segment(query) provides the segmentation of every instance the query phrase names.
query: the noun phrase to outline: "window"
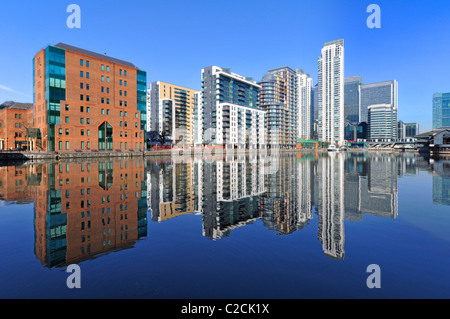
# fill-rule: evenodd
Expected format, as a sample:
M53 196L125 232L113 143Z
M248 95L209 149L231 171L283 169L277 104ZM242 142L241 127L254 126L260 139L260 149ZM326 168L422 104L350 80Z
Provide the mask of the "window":
M63 129L61 128L59 128L59 134L62 135L63 131Z
M83 59L80 59L80 66L83 66Z
M135 113L135 118L138 118L138 113Z
M80 71L80 77L83 77L83 71Z
M122 80L119 80L119 85L122 85Z
M69 117L66 116L65 119L65 123L69 123Z
M83 89L83 84L84 83L80 82L80 89Z
M90 118L87 118L86 120L87 124L90 124Z
M89 95L86 96L86 101L89 101L90 99Z
M127 81L124 81L124 86L127 86Z
M86 112L89 113L90 113L90 107L86 107Z
M62 150L63 144L62 146L62 141L59 141L59 150Z
M101 98L101 103L104 103L105 99L103 98Z
M80 96L80 100L84 100L84 98L82 94Z
M109 104L109 98L107 98L107 104Z
M80 135L83 136L84 136L84 129L81 129Z
M124 105L126 108L127 104L127 101L124 101Z
M127 96L127 91L124 91L124 96Z
M69 129L65 129L65 134L68 135L69 135Z
M101 79L102 83L104 80L104 76L102 74Z
M86 78L89 78L89 72L86 72Z
M109 88L107 88L107 93L109 93Z
M101 114L104 114L104 109L101 109Z
M81 148L83 151L84 147L84 141L81 141Z
M104 91L104 87L102 85L101 90L102 94Z
M88 140L87 145L86 149L87 148L89 151L90 147L90 143Z
M109 77L107 77L107 82L109 82Z
M68 111L69 111L69 105L66 104L65 106L65 110Z
M108 108L106 113L107 113L108 116L110 114L110 110Z
M127 117L127 113L126 110L124 114L125 116L126 117Z
M109 66L107 66L106 69L107 72L109 72Z
M127 76L127 72L128 71L124 70L124 76Z
M120 96L122 96L122 90L120 90Z
M119 104L121 107L122 105L122 101L120 99Z
M120 69L119 72L120 75L122 75L122 69Z
M105 69L103 63L101 66L101 70L103 71Z
M84 111L84 107L82 106L80 106L80 112L83 112Z
M123 116L123 112L121 110L120 112L120 116Z
M69 150L69 141L66 141L66 150Z
M90 88L89 84L86 84L86 90L89 90Z
M86 61L86 66L89 67L89 61Z
M80 118L80 124L84 124L84 118Z
M113 148L113 131L112 127L109 123L105 121L99 126L98 131L98 144L99 150L112 150Z
M90 136L90 130L87 130L87 136Z

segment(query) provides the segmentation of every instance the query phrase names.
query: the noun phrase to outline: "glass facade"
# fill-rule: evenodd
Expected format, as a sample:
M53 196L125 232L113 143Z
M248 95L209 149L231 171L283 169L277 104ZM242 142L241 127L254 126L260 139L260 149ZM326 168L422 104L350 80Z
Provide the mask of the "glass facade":
M368 107L372 105L383 104L389 104L396 108L397 108L397 81L395 80L389 81L376 83L364 85L365 84L361 85L361 105L359 122L368 122Z
M398 134L397 130L398 126L397 115L397 110L387 103L383 105L376 105L369 107L368 113L368 117L369 139L376 140L393 140L397 139Z
M140 112L141 116L141 128L145 133L147 130L147 92L146 94L147 87L146 72L141 70L137 70L137 108Z
M346 78L344 81L344 117L345 121L352 123L359 123L359 113L361 101L361 92L360 88L361 88L362 81L361 77L356 76L354 77Z
M48 46L45 50L46 67L45 74L45 83L46 87L45 94L45 98L47 101L47 112L48 134L48 151L55 151L55 125L60 125L60 101L66 100L65 54L65 50L52 46Z
M444 127L450 127L450 93L437 93L433 95L433 129Z

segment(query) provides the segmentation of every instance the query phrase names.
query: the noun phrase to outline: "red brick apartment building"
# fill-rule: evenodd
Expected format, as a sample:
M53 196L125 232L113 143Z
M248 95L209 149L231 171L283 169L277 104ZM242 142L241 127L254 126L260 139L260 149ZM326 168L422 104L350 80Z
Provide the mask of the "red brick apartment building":
M20 103L11 101L7 101L0 105L0 150L19 149L23 149L28 148L27 133L29 133L29 129L33 127L33 104L29 103Z
M37 53L33 59L34 119L34 126L38 131L40 137L37 148L46 151L66 152L83 151L137 151L145 149L146 115L146 72L141 70L131 63L61 43L52 46L48 46Z

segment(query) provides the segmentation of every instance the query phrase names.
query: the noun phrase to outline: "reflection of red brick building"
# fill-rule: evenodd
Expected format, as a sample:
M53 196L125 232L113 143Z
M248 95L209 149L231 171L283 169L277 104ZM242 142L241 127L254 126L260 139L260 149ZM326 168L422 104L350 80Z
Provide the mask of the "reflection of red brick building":
M45 164L48 178L43 180L42 185L36 188L36 219L35 223L36 233L36 242L35 253L42 263L50 267L75 263L110 251L132 247L140 235L138 223L147 217L141 213L146 211L148 207L139 207L146 202L146 198L141 200L142 193L146 196L144 175L146 162L141 159L119 161Z
M32 166L14 166L0 166L0 200L11 201L15 201L18 203L29 203L33 201L33 187L29 185L29 181L28 177L33 175L36 176L36 172L34 172Z
M19 103L10 101L8 102L4 102L0 107L0 150L15 149L23 149L27 148L27 129L33 127L33 104L29 103Z

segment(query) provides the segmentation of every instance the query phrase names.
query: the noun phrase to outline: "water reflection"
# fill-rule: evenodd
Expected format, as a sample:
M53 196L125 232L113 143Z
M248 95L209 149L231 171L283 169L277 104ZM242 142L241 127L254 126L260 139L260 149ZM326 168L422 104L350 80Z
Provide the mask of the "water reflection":
M310 226L312 220L317 219L317 239L321 244L325 256L339 260L345 258L345 232L344 221L362 221L365 214L391 218L398 217L398 178L404 175L414 175L424 170L433 173L433 203L441 205L450 205L450 158L430 159L413 154L364 152L366 153L314 153L284 154L277 158L258 153L247 155L224 155L194 158L181 156L147 160L103 160L84 162L26 163L21 165L0 167L0 205L34 203L35 255L46 267L62 266L92 258L115 251L134 247L136 242L147 235L147 215L154 222L163 222L184 214L194 214L202 216L202 236L215 240L230 236L233 230L259 220L269 232L274 230L277 235L288 235Z
M2 198L8 201L20 196L23 202L34 201L35 255L46 267L62 266L86 260L113 251L132 247L139 238L147 235L147 220L145 160L135 161L114 161L50 163L0 167L0 180L16 187L2 188ZM16 183L8 182L14 174Z

